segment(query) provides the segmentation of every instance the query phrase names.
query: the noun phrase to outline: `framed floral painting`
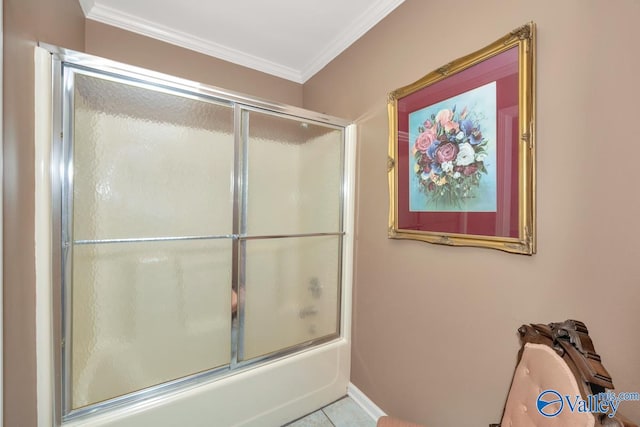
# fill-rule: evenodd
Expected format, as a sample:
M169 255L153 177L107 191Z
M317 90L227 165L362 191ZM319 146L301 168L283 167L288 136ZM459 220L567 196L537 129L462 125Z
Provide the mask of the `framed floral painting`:
M416 82L392 92L389 96L390 143L389 148L389 177L390 195L389 238L411 239L456 246L477 246L530 255L535 253L535 165L534 113L535 25L529 23L476 52L456 60L428 74Z

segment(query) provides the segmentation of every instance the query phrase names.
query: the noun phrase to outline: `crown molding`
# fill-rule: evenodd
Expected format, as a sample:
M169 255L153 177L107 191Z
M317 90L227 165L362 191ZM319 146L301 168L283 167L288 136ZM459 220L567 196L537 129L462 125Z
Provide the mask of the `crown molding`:
M78 0L87 18L99 22L162 41L214 57L239 65L298 83L303 84L368 31L398 6L405 0L378 0L353 22L305 66L301 69L297 69L237 50L149 20L106 6L95 0Z
M80 5L83 11L84 15L88 17L95 4L95 0L79 0Z
M304 83L300 71L257 56L251 55L169 27L99 4L95 2L93 6L85 15L89 19L169 43L246 67L298 83ZM86 3L92 3L96 0L79 0Z
M306 66L301 71L302 80L305 82L318 72L372 28L401 4L406 0L378 0L353 22L349 25L345 31L340 34Z

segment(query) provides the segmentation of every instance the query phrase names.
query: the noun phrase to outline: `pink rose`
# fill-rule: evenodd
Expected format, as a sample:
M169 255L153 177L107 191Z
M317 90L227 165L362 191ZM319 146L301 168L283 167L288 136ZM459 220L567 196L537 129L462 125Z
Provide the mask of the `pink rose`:
M452 121L453 117L453 113L451 110L447 109L443 109L438 112L436 116L436 121L442 125L444 126L444 123Z
M446 142L448 143L441 144L437 149L435 154L437 162L441 164L445 162L449 162L456 158L459 150L457 145L450 142Z
M418 151L426 152L430 145L436 140L436 136L433 130L428 129L424 132L420 134L416 140L414 148Z
M442 109L444 110L440 110L436 116L436 121L444 128L446 132L450 132L453 130L457 132L459 131L459 124L453 121L454 114L451 110L447 109Z

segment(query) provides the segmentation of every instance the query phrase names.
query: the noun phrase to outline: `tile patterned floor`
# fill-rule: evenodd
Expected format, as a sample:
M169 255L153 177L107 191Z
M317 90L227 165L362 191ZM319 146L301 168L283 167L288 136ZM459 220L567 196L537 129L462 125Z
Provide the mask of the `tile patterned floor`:
M302 418L286 425L286 427L376 427L376 422L364 410L349 397L345 397L337 401Z

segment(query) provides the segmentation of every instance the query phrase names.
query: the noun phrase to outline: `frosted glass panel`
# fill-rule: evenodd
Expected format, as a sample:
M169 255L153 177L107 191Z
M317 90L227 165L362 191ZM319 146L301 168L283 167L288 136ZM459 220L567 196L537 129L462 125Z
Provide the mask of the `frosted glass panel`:
M340 245L341 237L337 236L250 240L246 244L244 359L249 359L332 334L337 332L339 284L338 280Z
M342 173L342 131L288 119L252 112L249 117L248 162L247 234L254 235L296 234L340 231L340 221Z
M73 166L74 178L74 236L75 240L198 235L227 235L232 233L232 181L234 161L233 134L233 113L231 107L186 98L77 74L75 83L74 138Z
M89 245L79 245L74 248L72 295L72 404L75 408L124 394L157 384L227 364L230 360L231 280L231 240L187 241Z

